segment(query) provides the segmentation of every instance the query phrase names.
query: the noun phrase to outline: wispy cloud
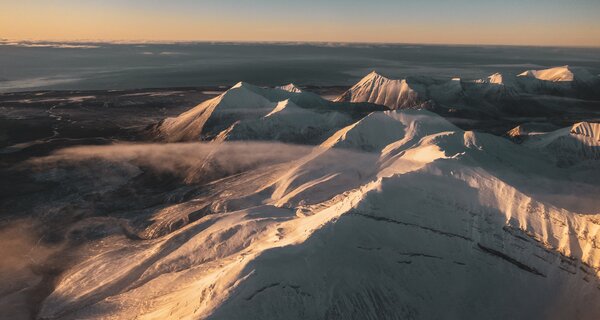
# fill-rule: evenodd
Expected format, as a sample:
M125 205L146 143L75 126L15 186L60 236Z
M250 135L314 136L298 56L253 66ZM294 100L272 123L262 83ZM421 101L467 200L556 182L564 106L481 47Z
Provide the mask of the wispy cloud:
M34 77L36 78L31 78L15 80L0 80L0 92L9 91L19 89L25 89L46 87L56 85L74 82L82 80L81 78L69 77Z

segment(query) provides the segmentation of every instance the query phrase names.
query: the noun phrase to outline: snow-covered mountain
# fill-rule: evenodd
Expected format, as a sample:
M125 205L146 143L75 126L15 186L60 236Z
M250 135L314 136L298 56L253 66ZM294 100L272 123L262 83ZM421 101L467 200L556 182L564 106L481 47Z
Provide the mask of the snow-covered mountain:
M600 123L581 122L573 125L573 126L542 134L531 136L524 142L525 146L544 150L555 156L560 165L569 165L578 164L586 160L600 160Z
M479 97L481 99L494 101L511 100L515 100L518 98L519 94L512 81L505 81L505 77L499 73L494 73L486 78L473 81L468 88L469 90L467 94L470 96Z
M426 105L427 99L424 95L425 88L418 84L409 84L406 79L398 80L389 79L373 71L362 79L347 91L335 100L341 102L368 102L383 105L391 109L421 108Z
M273 140L285 142L304 143L318 143L327 137L325 135L350 123L352 120L348 115L335 111L319 111L312 109L301 108L294 103L289 99L282 101L278 102L274 109L265 116L258 119L238 120L233 125L219 133L215 139L216 141L235 140Z
M363 102L370 102L386 106L391 109L440 109L449 108L470 109L484 112L497 109L493 106L482 106L480 102L487 103L485 100L498 101L515 97L517 93L512 86L506 86L502 81L502 75L494 74L488 78L474 81L464 81L460 78L444 79L435 79L427 77L414 77L398 80L389 79L373 71L343 94L338 97L336 101ZM478 101L477 106L469 107L469 100Z
M279 89L291 92L297 93L301 93L303 91L295 85L296 84L290 83L289 84L281 86L275 87L278 89Z
M264 166L233 174L198 190L187 184L168 196L181 201L143 209L150 214L149 223L136 225L146 237L124 236L118 232L127 219L103 222L117 226L97 244L82 249L81 259L61 276L41 306L40 318L78 319L83 318L282 319L431 319L448 318L489 319L526 318L564 319L597 319L600 315L600 217L599 186L590 182L600 178L597 161L586 166L558 168L549 155L572 151L570 144L554 142L565 137L590 145L598 142L598 124L578 124L567 130L548 134L535 143L521 146L501 137L459 129L445 119L427 110L399 110L373 113L334 132L320 144L294 158L272 163L263 159ZM329 115L304 108L282 92L266 90L257 96L254 87L239 85L197 110L165 123L167 134L203 121L196 117L211 118L216 109L252 108L252 113L226 133L250 134L256 120L260 128L278 131L281 125L303 129L304 121L316 123L328 122ZM396 89L411 95L405 81L390 81L373 74L350 95L372 94L376 102L397 102ZM93 159L101 158L113 166L125 166L133 173L142 152L136 148L135 157L123 164L93 152ZM229 154L220 162L225 164L255 155L251 152ZM275 144L265 156L294 150ZM230 141L210 146L226 149ZM61 175L40 175L46 179L58 179ZM162 149L154 147L151 154L156 158ZM106 176L108 170L87 170ZM193 166L206 166L199 157ZM121 175L120 183L127 185L127 176ZM153 234L162 224L170 227ZM57 154L52 159L64 162Z
M600 78L595 76L585 69L581 68L566 66L555 67L547 69L537 70L528 70L517 75L517 83L522 91L529 93L536 93L540 92L545 93L577 96L594 94L593 95L597 96L597 92L589 92L595 91L600 84Z
M299 91L295 87L287 86L280 88L262 88L246 83L240 82L219 96L204 102L175 118L167 118L158 126L158 133L164 140L171 141L210 139L231 126L238 121L247 121L260 119L268 114L282 101L288 100L293 103L304 107L317 109L327 107L329 102L312 93Z
M509 138L524 139L534 135L544 134L559 129L558 127L552 124L544 122L527 122L529 123L524 123L517 126L508 131L506 134Z
M410 77L396 80L387 78L375 72L371 72L339 97L335 101L360 102L368 102L386 106L391 109L426 109L433 110L441 114L459 113L463 116L477 117L488 116L494 117L512 115L543 115L556 114L567 109L578 109L581 104L576 101L563 98L588 99L597 99L600 86L600 79L582 68L565 66L541 70L529 70L517 75L507 75L495 73L483 79L465 80L458 78L445 79L432 77Z
M175 118L165 119L156 129L156 133L162 140L171 141L209 140L216 139L224 140L256 138L270 140L285 136L285 142L302 141L302 133L306 133L306 140L313 142L326 137L321 135L348 123L341 115L329 114L333 119L312 124L304 117L297 117L303 123L295 123L291 132L268 132L281 116L267 120L263 120L280 102L288 100L296 106L321 115L332 111L345 113L354 119L357 111L362 116L367 111L377 110L377 106L390 109L430 109L444 115L459 111L462 116L480 117L487 116L559 114L567 109L577 113L581 104L576 100L560 100L565 96L595 96L600 83L596 77L581 69L566 66L543 70L529 70L517 76L510 77L497 73L486 78L472 81L464 81L459 78L445 79L434 79L426 77L413 77L397 80L387 78L375 72L371 72L333 102L326 100L315 94L301 90L292 84L274 88L263 88L240 82L219 96L204 102ZM545 101L541 103L535 94L543 94ZM552 94L559 94L553 101Z
M498 85L502 85L504 84L503 79L503 75L499 73L495 73L489 76L485 79L476 80L475 82L478 83L494 84Z
M587 83L592 82L596 80L594 76L585 69L575 68L570 67L566 64L565 66L555 67L547 69L537 70L528 70L518 75L518 77L533 78L538 80L554 82L578 82Z

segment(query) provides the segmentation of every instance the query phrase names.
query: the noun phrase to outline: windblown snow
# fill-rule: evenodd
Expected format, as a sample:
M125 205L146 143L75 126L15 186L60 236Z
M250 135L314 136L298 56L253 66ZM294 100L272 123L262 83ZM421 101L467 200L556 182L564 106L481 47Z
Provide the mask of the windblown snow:
M240 83L220 96L203 103L176 118L164 120L158 131L169 141L210 136L215 151L191 164L200 168L229 163L218 159L235 140L269 140L288 141L315 136L316 145L295 157L272 161L260 160L258 165L213 182L207 190L195 192L190 184L173 191L173 197L182 201L144 209L155 214L152 223L132 229L133 238L116 233L91 247L83 260L60 277L49 297L45 299L39 317L46 319L112 318L177 319L511 319L598 319L600 315L600 203L598 196L600 129L598 123L579 123L570 128L539 134L520 145L501 137L460 129L443 118L427 110L394 110L372 113L358 120L339 112L317 108L325 105L322 99L291 88L268 89ZM372 72L338 100L378 103L396 109L417 105L423 96L405 80L391 80ZM464 90L461 79L433 83L441 94L458 94ZM557 166L556 160L567 154L586 160L570 166ZM503 85L502 76L497 73L478 85ZM252 152L231 154L239 162Z

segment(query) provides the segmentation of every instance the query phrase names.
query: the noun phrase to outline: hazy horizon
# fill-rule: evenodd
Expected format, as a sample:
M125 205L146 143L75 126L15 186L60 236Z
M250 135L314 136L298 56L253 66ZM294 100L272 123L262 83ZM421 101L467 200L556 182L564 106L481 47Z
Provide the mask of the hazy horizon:
M239 3L235 1L201 1L178 0L167 3L134 0L93 2L87 1L60 0L49 3L40 1L12 2L5 1L0 17L1 38L14 39L31 39L45 41L121 41L232 42L314 42L481 45L557 46L600 47L600 23L597 18L600 7L598 1L578 0L569 2L532 0L524 3L520 1L481 1L474 3L464 0L449 2L434 0L416 2L382 0L370 3L336 0L325 3L311 0L299 2L261 0L250 3Z
M485 44L471 43L420 42L387 42L365 41L331 41L307 40L303 41L297 40L207 40L200 39L192 40L170 40L166 39L160 40L138 39L124 39L120 40L100 39L52 39L30 38L0 38L0 45L17 45L26 43L37 44L58 44L62 43L69 44L91 44L136 45L153 44L157 45L180 44L270 44L275 45L279 44L284 45L329 45L352 46L369 45L373 46L400 45L443 46L459 47L463 46L472 47L522 47L545 48L589 48L593 49L600 48L600 44L594 45L572 45L516 44L494 43Z

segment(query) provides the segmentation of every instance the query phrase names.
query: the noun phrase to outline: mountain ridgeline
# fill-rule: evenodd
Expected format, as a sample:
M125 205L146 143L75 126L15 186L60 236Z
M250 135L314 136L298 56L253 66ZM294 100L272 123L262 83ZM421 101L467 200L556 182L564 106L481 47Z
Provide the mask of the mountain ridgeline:
M523 116L538 117L558 117L600 110L600 78L578 68L565 66L541 70L529 70L513 77L495 73L486 78L467 81L456 78L444 80L421 77L413 77L397 80L387 78L375 72L370 73L332 102L310 92L303 91L293 84L274 88L264 88L241 82L219 96L204 102L178 117L164 120L156 129L156 134L165 141L222 140L276 140L289 142L314 144L323 140L331 132L374 111L405 109L425 109L447 117L483 120Z

